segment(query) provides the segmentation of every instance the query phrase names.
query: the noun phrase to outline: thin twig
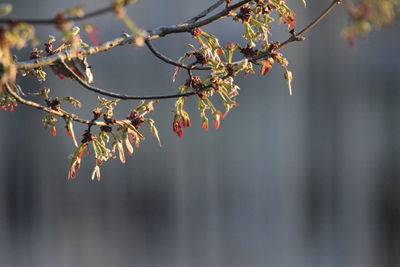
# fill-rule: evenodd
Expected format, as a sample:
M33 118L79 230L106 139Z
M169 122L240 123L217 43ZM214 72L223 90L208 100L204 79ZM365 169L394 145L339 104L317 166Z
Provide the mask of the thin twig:
M65 119L65 118L84 124L91 124L91 122L92 121L79 118L76 115L72 114L67 114L63 112L51 109L41 105L35 102L27 100L18 95L6 82L5 87L5 89L7 93L13 97L20 103L24 105L30 106L34 108L38 109L51 114ZM107 124L103 122L95 122L94 124L98 126L106 126Z
M89 55L96 54L100 52L104 52L109 50L117 46L121 46L135 42L135 37L130 35L126 34L123 36L115 39L98 46L94 46L86 47L81 48L73 54L68 51L61 52L53 55L36 59L26 61L16 62L15 64L18 69L23 69L25 70L32 69L52 64L57 61L76 58L80 55Z
M329 7L319 16L302 30L298 33L297 34L292 36L278 47L277 49L279 50L282 49L288 45L288 44L297 40L297 37L300 37L313 28L317 25L328 15L343 1L341 0L333 0Z
M193 23L206 16L211 12L217 8L224 3L226 3L226 0L220 0L208 8L192 18L186 21L185 23Z
M107 96L124 100L152 100L169 99L173 98L184 97L194 95L197 93L195 92L190 92L182 94L161 95L155 96L135 96L127 95L116 93L103 89L93 86L89 84L78 76L73 71L68 65L61 61L60 65L61 63L66 68L73 78L77 80L82 86L91 91L99 94Z
M170 59L159 52L152 44L150 40L151 39L147 39L146 38L145 43L151 52L157 57L163 61L169 64L182 68L186 69L199 70L209 70L212 68L208 67L198 67L194 66L191 64L190 66L181 64Z
M7 18L1 18L0 20L0 24L24 23L40 25L47 24L55 24L59 23L59 19L55 18L41 19L19 19L11 17ZM63 18L63 21L80 21L91 18L106 14L113 11L115 7L111 6L106 7L84 14L86 15L80 16L74 16Z
M99 46L94 46L82 48L77 51L77 53L72 54L67 51L63 52L50 56L32 60L20 62L16 62L17 69L24 69L24 70L36 68L41 67L52 64L57 61L75 58L79 55L85 55L98 54L96 53L107 51L115 47L124 45L134 43L135 37L128 35L124 36L105 43ZM154 39L166 36L166 35L174 33L189 32L194 28L203 26L211 23L228 15L231 11L236 9L251 1L252 0L242 0L236 4L227 7L222 11L207 19L202 20L195 23L167 26L160 27L152 31L148 31L149 35L145 37L145 40L149 39Z
M243 0L233 5L227 6L226 8L212 16L206 19L192 23L186 23L178 25L166 26L162 26L154 30L149 31L150 35L149 38L152 39L163 37L170 34L175 33L190 32L192 29L204 26L216 21L228 15L232 11L252 1L253 0Z
M280 50L284 48L291 43L302 39L300 38L306 33L317 25L328 15L343 1L341 0L333 0L333 1L324 12L297 34L292 34L290 38L289 38L284 42L279 45L274 51L276 51ZM267 58L272 54L269 52L265 52L250 59L253 63L260 59Z

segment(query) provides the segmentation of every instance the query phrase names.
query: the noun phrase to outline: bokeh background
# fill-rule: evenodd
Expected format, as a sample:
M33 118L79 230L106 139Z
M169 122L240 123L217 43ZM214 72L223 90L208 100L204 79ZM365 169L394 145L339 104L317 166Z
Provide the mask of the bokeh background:
M89 180L94 158L85 157L77 179L67 181L69 156L73 151L73 143L64 134L61 122L56 138L41 127L42 112L21 106L13 113L0 112L0 266L114 266L167 267L228 266L275 267L400 266L400 87L399 24L395 23L358 42L356 48L350 48L340 33L348 22L342 6L307 35L307 41L295 44L284 50L294 74L294 96L289 97L282 71L276 65L268 76L252 76L246 79L238 78L242 90L237 102L241 105L222 121L220 130L201 130L194 99L187 102L194 126L185 130L185 138L178 138L171 130L173 100L158 103L154 115L164 147L160 148L150 134L133 157L129 157L125 166L116 160L103 165L101 182ZM89 58L95 77L95 85L123 93L146 94L173 93L185 78L183 73L175 85L171 80L173 68L154 58L146 48L121 47ZM141 1L127 10L140 26L147 29L182 22L210 5L213 1L164 0L160 1ZM50 17L58 11L83 2L89 11L109 4L108 0L35 1L12 0L15 16L33 18ZM70 80L60 80L49 73L48 81L40 85L32 79L19 79L24 92L34 92L45 86L50 87L55 95L79 97L86 106L78 114L85 116L95 105L97 97ZM189 34L179 34L153 42L161 51L176 60L185 50L185 44L193 41ZM127 28L110 14L90 20L101 30L100 39L104 41L117 37ZM240 39L242 26L227 19L203 29L220 37L221 43ZM326 1L309 1L309 7L305 10L299 1L291 1L298 14L298 26L304 26L330 3ZM38 27L38 36L44 41L49 34L58 34L53 26ZM117 114L124 116L137 102L124 102ZM278 27L273 33L275 39L285 40L289 33ZM29 50L18 51L19 60L28 58ZM85 129L78 125L75 132L80 133Z

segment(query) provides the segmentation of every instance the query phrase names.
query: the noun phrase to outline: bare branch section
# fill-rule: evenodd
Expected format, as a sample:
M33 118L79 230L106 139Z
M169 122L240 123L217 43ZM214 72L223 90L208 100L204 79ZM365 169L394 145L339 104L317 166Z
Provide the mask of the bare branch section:
M12 18L0 18L0 24L6 24L25 23L39 25L58 24L60 21L60 19L55 17L56 18L40 19L20 19L14 18L10 17ZM115 6L111 5L88 13L87 13L82 16L74 16L63 18L64 21L80 21L91 18L103 15L112 12ZM124 5L125 6L129 4L127 1Z
M99 46L93 46L81 48L73 54L68 51L61 52L50 56L32 60L20 62L15 63L17 69L21 69L26 70L40 67L53 64L57 61L69 60L73 58L77 58L78 56L87 55L97 54L98 53L107 51L116 47L134 43L135 38L132 36L127 34L123 36L107 42Z
M186 21L186 23L193 23L206 16L211 12L216 9L221 5L224 3L226 3L226 0L220 0L208 8L192 18Z
M156 49L152 44L150 40L151 39L147 39L146 38L145 43L149 49L156 57L169 64L182 68L190 70L209 70L212 68L208 67L197 67L192 65L183 65L177 62L176 62L169 58L165 56Z
M107 96L124 100L152 100L169 99L194 95L197 93L193 92L190 92L182 94L163 95L157 96L133 96L120 94L109 91L99 88L96 87L89 84L83 80L77 75L75 73L68 65L63 62L62 63L63 65L70 73L82 86L91 91L99 94Z
M280 45L278 49L282 49L288 45L290 43L298 40L299 37L301 37L310 30L316 26L327 16L340 4L341 4L342 0L334 0L326 10L319 16L302 30L298 33L297 34L293 34L291 38L290 38L286 41Z
M41 105L35 102L27 100L23 98L16 93L14 89L12 89L10 85L6 84L5 85L5 89L9 95L13 97L20 103L43 111L61 118L67 119L67 118L73 121L80 123L90 125L104 126L108 125L104 122L94 122L90 120L82 119L76 116L77 115L69 114L69 115L61 111L54 110Z

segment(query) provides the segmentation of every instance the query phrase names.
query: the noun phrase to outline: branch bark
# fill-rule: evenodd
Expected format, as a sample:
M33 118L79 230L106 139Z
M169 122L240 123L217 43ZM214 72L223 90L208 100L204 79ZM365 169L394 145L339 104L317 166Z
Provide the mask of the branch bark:
M98 46L87 47L79 49L74 55L67 51L50 56L28 61L15 63L18 69L31 69L52 64L62 64L81 85L87 89L96 93L116 98L127 100L149 100L166 99L190 96L198 94L200 92L191 92L183 94L160 95L154 96L134 96L119 94L93 86L85 82L70 69L65 63L63 62L79 55L89 55L107 51L117 46L129 44L135 42L135 37L126 34L123 36ZM159 52L155 49L150 40L163 37L169 34L183 32L188 32L195 28L203 26L213 22L227 15L232 11L250 2L252 0L243 0L231 6L226 6L224 10L206 19L200 21L187 24L160 27L153 31L148 31L149 35L145 37L145 42L150 51L157 57L169 64L189 70L195 69L200 70L209 70L209 67L196 67L192 65L183 65L170 59ZM318 24L340 4L343 0L333 0L326 10L313 21L297 34L292 34L292 36L276 48L275 51L282 49L291 43L299 40L299 38ZM190 20L196 21L198 17L206 16L211 11L220 5L222 1L218 1L217 3ZM249 59L255 63L257 60L270 57L270 53L266 52ZM211 84L202 89L204 90L211 87ZM46 111L50 109L38 108Z

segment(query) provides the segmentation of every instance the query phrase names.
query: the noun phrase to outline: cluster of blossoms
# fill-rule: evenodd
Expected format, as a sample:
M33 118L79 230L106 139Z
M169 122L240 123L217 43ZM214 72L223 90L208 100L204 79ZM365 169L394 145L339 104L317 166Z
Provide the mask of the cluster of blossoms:
M66 135L71 137L76 148L72 156L68 177L75 178L85 153L95 156L95 164L91 179L100 179L100 166L109 159L118 158L125 163L125 150L130 155L134 153L134 146L138 147L144 136L139 130L146 124L161 146L159 135L153 119L146 117L154 108L157 99L176 98L173 113L172 130L180 137L184 137L184 128L191 127L190 115L184 108L189 96L195 97L201 120L201 127L205 130L209 130L209 119L213 122L215 129L220 127L221 119L225 118L232 108L238 106L236 98L239 93L239 88L234 79L239 75L247 77L258 72L262 75L267 75L276 63L281 68L283 78L287 81L290 95L292 94L292 73L288 68L288 61L280 51L289 43L304 40L301 35L317 24L313 23L298 35L295 30L297 21L293 11L284 0L231 0L219 1L184 24L160 27L152 31L145 31L138 27L129 16L125 8L137 0L112 0L109 7L85 14L84 6L80 5L56 14L54 18L46 20L19 20L11 18L0 19L0 109L13 111L19 102L46 112L43 121L44 128L50 128L51 135L57 135L57 124L60 119L65 122ZM93 86L94 78L86 56L109 50L120 45L147 46L153 54L162 60L176 67L172 79L175 83L180 71L184 69L188 77L184 83L179 86L178 94L149 97L126 96L98 88ZM98 105L92 110L92 120L81 119L64 108L66 103L78 108L82 105L78 100L71 97L51 97L49 88L41 89L29 96L42 98L43 105L33 101L28 101L16 81L17 74L34 76L42 84L46 79L46 65L61 79L67 78L78 82L85 88L100 94L115 98L111 100L99 97ZM353 23L343 32L350 43L373 26L380 26L393 20L400 5L398 0L363 0L356 3L345 0ZM188 51L176 62L159 53L149 41L169 35L170 33L188 32L193 37L194 43L188 45ZM100 30L86 19L111 11L132 33L100 45L99 36ZM226 17L243 26L242 38L222 44L215 35L205 32L201 27ZM40 50L37 46L39 42L35 36L34 24L53 24L63 36L58 46L55 36L50 35ZM129 111L125 119L114 118L114 110L121 99L130 99L141 100L136 108ZM272 39L270 31L274 22L284 25L290 37L284 43ZM30 43L33 48L26 62L18 62L11 52L26 46ZM78 143L73 129L74 123L85 123L87 127ZM82 40L80 28L74 24L78 21L82 22L82 27L93 46L86 43ZM10 4L0 4L0 17L8 14L13 10ZM332 0L331 5L315 22L326 16L342 0ZM224 9L211 17L210 13L222 4Z

